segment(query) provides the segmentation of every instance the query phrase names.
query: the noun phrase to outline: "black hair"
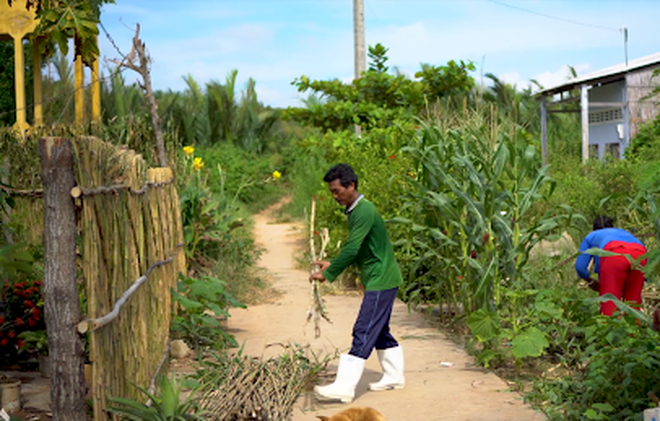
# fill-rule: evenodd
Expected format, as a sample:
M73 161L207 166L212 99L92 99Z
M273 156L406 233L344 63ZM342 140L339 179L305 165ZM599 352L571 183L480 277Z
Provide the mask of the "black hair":
M604 215L599 215L594 219L593 226L593 231L605 228L613 228L614 226L614 222L612 218L608 216Z
M326 183L330 183L334 180L339 179L342 186L348 188L352 182L357 191L358 185L358 178L351 166L347 164L340 163L332 167L325 175L323 179Z

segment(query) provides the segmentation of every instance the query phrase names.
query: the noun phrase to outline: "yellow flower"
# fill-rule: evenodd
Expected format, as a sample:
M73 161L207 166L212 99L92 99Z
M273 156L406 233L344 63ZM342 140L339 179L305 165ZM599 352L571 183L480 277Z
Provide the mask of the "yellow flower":
M186 154L188 156L192 155L194 153L195 149L193 146L186 146L182 148L184 149L183 150Z
M273 179L277 180L281 178L281 173L277 170L272 173L272 175Z
M195 157L193 161L193 169L196 171L198 171L204 167L204 163L201 157Z

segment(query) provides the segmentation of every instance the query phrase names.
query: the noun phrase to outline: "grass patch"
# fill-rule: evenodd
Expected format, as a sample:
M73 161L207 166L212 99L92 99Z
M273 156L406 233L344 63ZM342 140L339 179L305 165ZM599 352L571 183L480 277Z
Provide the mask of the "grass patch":
M273 287L269 279L269 275L265 269L259 268L252 268L240 282L229 282L228 289L238 300L248 305L254 305L274 302L282 296L282 292Z

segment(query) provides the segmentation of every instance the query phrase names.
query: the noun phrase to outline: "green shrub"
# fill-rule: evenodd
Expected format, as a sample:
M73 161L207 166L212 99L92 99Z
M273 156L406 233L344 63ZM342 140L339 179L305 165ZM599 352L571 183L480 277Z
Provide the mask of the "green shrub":
M583 354L578 362L572 366L569 374L556 379L538 379L527 398L546 412L551 420L575 419L630 420L640 419L643 410L654 406L647 393L652 391L658 394L657 373L660 368L659 345L659 337L657 333L630 315L623 317L597 317L585 328L585 340Z
M639 128L638 134L631 140L629 145L626 149L625 154L626 159L632 162L656 162L660 161L660 116L655 119L655 120L644 123Z
M226 190L225 172L218 169L208 157L191 147L185 152L181 152L177 182L179 190L186 251L194 269L206 268L210 269L215 261L222 261L224 266L230 267L233 275L238 271L246 271L256 261L257 251L246 223L246 217L236 193L232 195ZM270 179L271 185L276 180Z
M324 174L332 165L328 159L332 149L329 143L323 141L322 136L312 135L307 138L293 142L284 151L283 155L285 172L287 181L291 187L289 191L291 200L281 209L281 213L298 218L307 218L310 208L311 198L319 196L326 186L322 179Z
M575 239L580 238L591 230L591 222L598 215L604 214L613 217L616 225L635 233L646 232L647 227L639 221L639 217L630 211L629 207L633 199L639 193L640 171L640 166L627 160L611 159L606 159L602 161L592 160L583 165L578 157L566 157L551 163L550 174L556 181L556 188L552 197L546 202L536 203L537 212L543 212L550 207L562 205L567 205L585 217L583 223L577 225L570 233Z
M259 155L230 144L222 143L209 147L199 148L195 155L203 157L210 167L211 176L208 181L211 192L223 194L231 198L235 198L249 207L250 211L256 212L275 202L282 194L281 181L273 180L273 171L278 171L286 177L287 171L281 167L283 159L277 155Z
M199 357L203 356L203 351L209 347L217 350L237 346L233 336L223 331L219 326L218 318L226 319L230 316L228 311L230 307L238 307L245 308L245 305L238 301L227 291L225 282L215 277L209 276L202 276L198 278L187 277L182 275L178 283L177 290L173 292L174 299L180 305L179 310L174 317L172 325L173 336L184 340L193 347Z

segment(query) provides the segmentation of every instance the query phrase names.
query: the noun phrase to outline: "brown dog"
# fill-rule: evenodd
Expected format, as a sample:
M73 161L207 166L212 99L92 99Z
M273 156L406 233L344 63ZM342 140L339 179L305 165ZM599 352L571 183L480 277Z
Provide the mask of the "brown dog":
M350 408L334 415L331 417L321 416L317 416L320 420L327 421L387 421L382 414L372 408L361 408L358 407L354 408Z

